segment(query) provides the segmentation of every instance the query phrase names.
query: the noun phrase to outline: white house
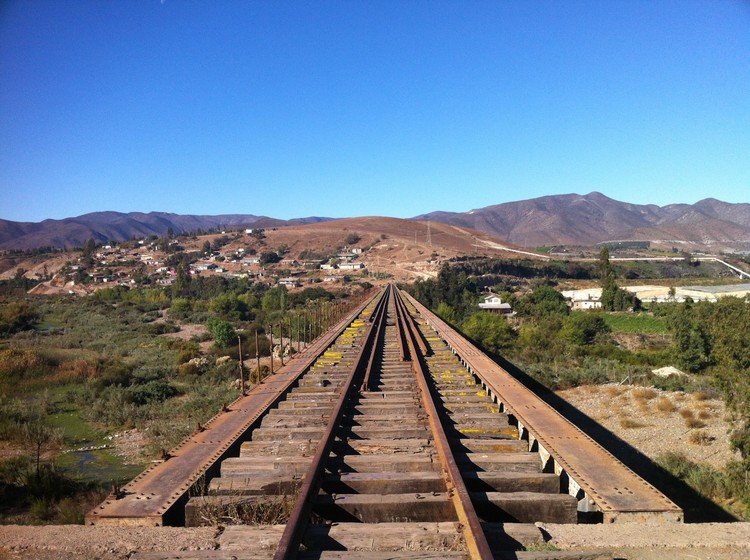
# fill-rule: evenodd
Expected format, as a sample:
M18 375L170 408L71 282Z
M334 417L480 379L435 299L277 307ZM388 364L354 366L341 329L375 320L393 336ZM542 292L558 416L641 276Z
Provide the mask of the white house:
M574 310L581 310L598 309L602 308L602 303L598 300L588 299L590 300L573 300L571 307Z
M515 314L512 309L510 304L502 302L500 296L493 294L484 297L484 302L480 302L478 305L479 309L510 316Z
M365 267L364 263L358 262L354 262L356 263L340 263L339 265L339 269L342 270L357 270L364 269Z
M278 284L283 286L294 287L299 287L301 286L300 282L296 279L292 277L286 277L288 278L283 278L278 281Z

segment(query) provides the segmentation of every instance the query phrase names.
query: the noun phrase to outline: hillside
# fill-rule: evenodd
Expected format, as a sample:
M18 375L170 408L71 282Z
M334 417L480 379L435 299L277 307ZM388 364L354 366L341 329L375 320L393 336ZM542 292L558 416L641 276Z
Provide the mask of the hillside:
M484 233L451 225L383 217L365 217L323 221L305 224L266 227L261 236L247 234L242 231L201 235L196 237L182 236L175 239L185 253L199 254L207 241L213 246L221 245L219 257L223 272L201 271L202 275L268 275L267 282L284 270L310 279L330 276L332 272L319 269L317 265L340 253L346 253L345 248L357 247L363 251L355 259L366 267L357 274L407 281L434 276L446 259L463 255L513 256L517 250ZM109 249L100 249L97 254L99 264L89 271L96 278L107 277L108 281L71 284L72 274L63 270L65 266L79 263L81 251L68 251L49 254L7 254L0 257L0 280L10 280L20 271L29 279L47 279L34 289L34 293L87 293L108 286L113 282L130 285L137 268L160 284L174 278L162 268L169 256L158 242L128 242ZM243 252L256 256L269 250L285 257L283 263L263 267L239 256ZM196 264L218 263L212 258ZM546 259L543 255L528 255Z
M632 204L615 200L595 191L586 195L571 194L548 196L490 206L461 213L439 211L418 216L414 219L427 219L472 228L492 234L511 243L527 247L560 244L589 246L597 243L616 240L646 240L661 244L678 244L697 248L706 247L714 250L726 248L750 249L750 204L732 204L709 198L693 204L674 204L665 206Z
M248 214L236 214L211 216L199 215L183 215L160 212L139 213L97 212L75 217L56 220L49 219L38 223L9 221L0 219L0 249L31 249L40 247L72 248L81 246L91 237L97 242L122 241L134 238L143 238L151 235L164 236L171 229L175 234L205 231L225 227L278 227L291 224L313 223L326 220L329 218L310 217L286 221L268 217Z

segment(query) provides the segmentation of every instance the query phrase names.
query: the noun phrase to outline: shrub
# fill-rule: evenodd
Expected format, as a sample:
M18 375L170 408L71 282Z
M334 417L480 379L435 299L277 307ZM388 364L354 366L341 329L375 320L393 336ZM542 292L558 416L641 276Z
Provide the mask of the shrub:
M149 334L156 335L163 335L163 334L179 332L180 331L180 327L173 323L167 322L160 322L158 323L153 323L149 325L148 330Z
M180 376L199 375L200 371L199 367L195 364L191 363L182 363L178 369Z
M477 312L469 316L462 324L462 329L465 334L476 341L491 352L498 353L509 347L515 337L515 334L505 318L499 315L483 312Z
M689 442L696 445L709 445L714 439L706 432L702 430L697 430L690 433L689 438Z
M668 397L660 397L656 403L656 409L662 412L669 413L677 411L677 407Z
M698 429L706 427L707 424L701 420L691 417L685 419L685 423L688 428L693 429Z
M214 318L213 318L208 321L207 326L217 346L222 348L226 348L236 342L237 336L233 326L226 321Z
M641 428L646 426L646 424L628 417L621 417L619 422L622 428L628 429L635 428Z
M591 344L600 335L609 332L609 328L601 315L592 313L576 313L566 318L561 333L564 336L572 343L579 345Z
M177 391L175 388L163 379L155 379L144 384L135 386L130 389L129 394L130 401L137 405L141 405L153 403L159 403L176 395Z
M0 337L8 336L11 334L25 330L33 329L36 324L39 320L39 315L37 311L33 306L26 302L13 301L8 303L0 305Z
M637 400L650 400L656 397L658 393L654 389L650 388L642 387L638 387L633 390L632 393L633 398Z

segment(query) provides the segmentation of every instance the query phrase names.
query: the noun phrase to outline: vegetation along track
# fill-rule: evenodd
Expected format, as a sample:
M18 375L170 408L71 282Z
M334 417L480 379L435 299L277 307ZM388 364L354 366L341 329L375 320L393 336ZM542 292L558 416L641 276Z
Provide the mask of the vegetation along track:
M203 472L219 471L200 494L190 498L169 494L189 525L241 523L272 525L263 539L245 540L247 558L479 558L524 557L514 551L538 533L533 522L575 523L581 515L593 515L604 521L681 521L681 510L523 387L485 356L417 302L390 286L368 301L320 340L313 353L282 369L277 375L249 393L266 394L262 411L241 410L253 419L239 439L239 456L214 453L216 466L204 466ZM155 498L128 486L89 515L90 523L140 523L139 516L126 510ZM161 479L180 480L179 457L167 460L152 470L170 472ZM195 488L192 477L180 486ZM152 515L147 522L167 522ZM528 557L547 557L539 551Z

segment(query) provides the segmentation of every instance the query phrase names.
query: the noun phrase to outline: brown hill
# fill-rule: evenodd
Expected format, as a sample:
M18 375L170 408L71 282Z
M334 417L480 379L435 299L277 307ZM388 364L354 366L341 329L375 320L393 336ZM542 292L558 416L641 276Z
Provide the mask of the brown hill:
M449 258L462 255L519 256L515 247L504 243L489 234L470 229L437 222L419 221L385 217L359 217L334 220L312 224L289 226L266 231L265 243L269 249L285 248L289 256L302 260L320 258L330 254L332 250L350 245L367 249L360 258L371 272L384 272L402 279L435 276L441 262ZM346 243L349 236L360 239L354 243ZM539 258L547 257L528 253L527 255Z
M436 212L419 216L415 219L428 219L472 228L489 233L515 244L528 247L558 244L587 245L616 240L645 240L667 243L683 243L720 249L725 247L746 248L750 245L750 204L731 204L712 199L706 199L692 205L678 204L664 206L632 204L615 200L595 191L586 195L571 194L550 196L490 206L462 213Z
M30 222L16 222L0 219L0 249L31 249L41 247L70 248L81 247L90 237L99 243L124 241L133 238L144 238L152 235L165 236L170 230L177 234L212 230L224 228L251 227L275 227L298 223L312 223L329 219L327 218L311 217L286 221L268 217L248 214L239 214L208 216L198 215L183 215L160 212L139 213L97 212L55 221L51 219L36 223Z

